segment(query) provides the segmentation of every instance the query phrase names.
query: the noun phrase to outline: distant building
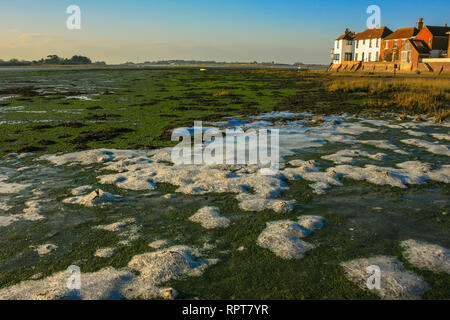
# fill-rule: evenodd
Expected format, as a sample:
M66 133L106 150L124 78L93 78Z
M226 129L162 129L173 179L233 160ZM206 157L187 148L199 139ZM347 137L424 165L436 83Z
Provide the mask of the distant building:
M401 57L400 53L401 49L408 39L413 39L423 27L423 18L420 18L417 24L417 27L400 28L385 38L381 45L381 52L380 61L390 61L394 62L399 61Z
M366 30L360 33L356 34L354 38L355 42L355 55L354 60L356 61L371 62L380 61L381 51L381 42L389 35L393 33L388 27L382 27L377 29L375 28Z
M449 36L446 32L450 32L450 27L446 26L426 26L417 34L416 39L425 41L430 49L432 58L440 58L443 52L448 50L449 42Z
M340 64L344 61L353 61L354 57L354 41L355 33L350 31L346 29L344 34L335 40L334 48L332 50L331 54L332 64Z
M396 68L407 71L417 70L420 71L445 72L450 71L450 27L446 24L443 26L424 26L424 18L419 18L416 27L400 28L393 32L387 27L368 29L362 32L356 34L346 29L344 34L337 38L334 42L334 47L331 51L331 57L332 63L329 70L351 70L355 71L360 70L378 70L383 71L392 70Z

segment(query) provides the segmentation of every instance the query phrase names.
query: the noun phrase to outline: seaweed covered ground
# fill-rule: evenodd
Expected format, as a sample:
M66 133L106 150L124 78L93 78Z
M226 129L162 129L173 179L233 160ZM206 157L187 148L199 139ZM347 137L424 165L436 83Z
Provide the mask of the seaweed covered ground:
M0 81L0 299L61 299L65 298L104 299L193 299L450 299L449 200L450 167L449 128L448 122L438 123L429 114L418 117L413 113L396 118L406 110L386 105L381 109L369 103L371 93L327 91L327 81L337 78L324 73L308 71L232 69L154 68L145 69L1 72ZM281 168L275 176L263 176L252 166L174 166L170 160L171 134L175 127L192 127L194 121L203 121L206 127L275 128L280 130ZM66 269L72 265L80 266L82 274L81 290L76 291L66 288ZM366 266L375 264L381 267L381 289L369 290L366 286Z
M172 128L192 125L194 121L215 121L227 116L240 115L252 115L272 111L311 112L315 114L329 114L346 112L365 115L392 112L413 114L422 111L378 103L374 105L373 100L391 100L385 88L382 94L368 90L363 84L359 91L354 88L349 91L330 89L333 84L350 79L354 82L371 83L377 79L381 82L392 80L392 76L362 75L329 74L317 71L231 69L215 68L202 73L199 69L187 68L167 68L163 69L132 69L53 71L25 71L21 72L3 71L0 75L0 154L15 152L41 152L74 151L100 147L123 148L149 148L172 145L170 138ZM450 79L443 77L440 81L447 84L446 92L450 91ZM414 80L413 76L404 76L404 81Z

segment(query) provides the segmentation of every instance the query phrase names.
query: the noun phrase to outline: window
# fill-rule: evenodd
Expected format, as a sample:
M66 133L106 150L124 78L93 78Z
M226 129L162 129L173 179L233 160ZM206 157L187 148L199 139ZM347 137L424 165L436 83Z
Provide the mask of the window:
M370 39L369 42L369 48L372 48L372 39Z
M379 61L379 52L376 52L376 61Z
M347 45L351 45L354 43L350 40L348 40L347 43Z
M406 45L406 49L409 50L410 50L410 45L409 41Z
M358 53L356 53L355 57L355 61L358 61Z
M349 52L345 53L345 57L344 60L347 61L352 61L353 55L352 53L347 53Z
M377 37L376 42L376 46L378 49L380 45L379 40Z
M340 59L340 54L335 54L334 56L334 60L335 60L339 61Z
M369 63L371 61L372 53L369 53L368 58Z
M404 44L405 44L406 40L402 40L402 48Z
M431 48L431 40L432 42L431 37L428 41L428 44Z
M401 57L401 61L404 62L405 62L409 63L410 61L410 52L408 51L402 51Z
M364 39L362 44L365 45L365 39Z
M394 48L395 50L398 46L398 42L394 40Z
M389 42L387 39L385 42L385 49L388 49L389 47Z
M359 48L359 40L356 40L356 48Z
M392 60L393 62L396 61L396 52L394 52L392 56Z
M362 54L362 58L361 61L364 61L365 55L364 51Z

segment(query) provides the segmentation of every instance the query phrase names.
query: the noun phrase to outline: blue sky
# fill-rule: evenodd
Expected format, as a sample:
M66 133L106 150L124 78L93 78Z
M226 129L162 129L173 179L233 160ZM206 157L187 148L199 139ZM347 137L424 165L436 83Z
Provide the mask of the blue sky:
M222 61L263 61L319 63L328 63L333 40L347 28L358 32L366 29L367 7L374 4L380 6L382 25L386 25L393 30L400 27L414 26L420 16L425 19L425 24L434 25L450 24L450 1L439 0L425 1L414 0L404 1L393 0L379 1L349 0L337 1L320 0L312 1L288 0L225 0L184 0L129 0L125 1L111 0L42 0L38 1L24 0L0 0L0 59L9 59L13 57L24 59L36 59L49 54L68 56L79 54L87 55L96 60L104 60L110 63L167 59L202 59ZM71 31L66 28L66 7L76 3L81 9L82 30Z

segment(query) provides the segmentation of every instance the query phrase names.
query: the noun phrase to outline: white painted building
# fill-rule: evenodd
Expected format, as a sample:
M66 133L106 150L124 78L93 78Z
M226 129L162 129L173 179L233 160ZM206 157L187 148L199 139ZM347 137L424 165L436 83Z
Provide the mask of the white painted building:
M340 64L344 61L353 61L354 57L354 38L355 34L346 29L345 33L335 40L334 44L334 48L332 50L331 55L331 59L333 64Z
M368 29L363 32L356 34L354 38L355 44L355 50L354 59L355 61L372 62L380 61L381 53L381 44L385 37L386 37L393 32L387 27L382 27L378 29Z

